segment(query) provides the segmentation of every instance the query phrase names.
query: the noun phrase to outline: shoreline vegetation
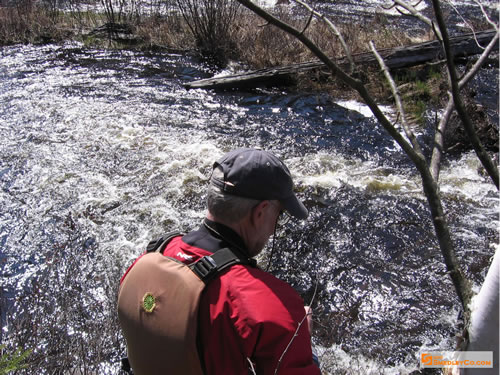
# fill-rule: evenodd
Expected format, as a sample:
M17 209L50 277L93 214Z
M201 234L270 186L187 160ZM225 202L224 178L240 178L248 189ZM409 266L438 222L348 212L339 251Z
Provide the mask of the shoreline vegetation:
M153 0L149 8L134 0L101 0L96 3L102 11L87 10L86 5L75 0L69 0L66 11L59 10L55 0L19 0L3 5L0 0L0 45L62 43L66 41L77 41L88 47L183 52L197 55L206 62L220 68L233 61L248 69L258 69L309 61L313 56L301 44L228 0L199 0L207 4L213 4L215 13L206 15L206 24L189 14L188 0ZM12 370L22 374L22 368L26 368L26 373L63 373L103 373L103 362L116 369L123 351L115 310L116 284L125 266L118 260L111 261L91 252L83 257L73 254L72 249L81 247L77 223L70 216L61 231L67 233L68 242L53 250L52 266L44 277L33 281L30 290L22 291L16 300L24 302L9 323L9 337L0 337L8 342L0 347L0 375ZM439 107L447 98L446 69L442 62L403 70L394 75L414 125L424 125L426 109ZM343 34L349 36L347 41L353 54L369 51L368 42L372 39L379 49L403 46L432 39L432 33L424 30L418 37L387 26L388 20L382 15L376 15L363 25L339 22L338 27ZM332 76L325 76L318 72L309 72L300 75L291 90L326 92L337 98L360 99ZM484 132L489 150L498 153L498 129L474 100L475 93L470 89L466 95L468 109ZM357 73L381 103L392 103L391 91L380 70L371 69ZM340 58L343 50L338 41L325 26L316 23L308 30L312 39L333 56ZM93 305L89 306L75 297L84 289L91 289L95 273L105 278L105 305L97 295ZM447 150L459 152L464 151L467 137L456 118L448 127L451 140ZM282 18L293 24L303 25L305 19L293 15L287 7L276 6L274 10ZM47 296L45 287L62 282L67 286L58 296ZM478 23L474 25L476 31L487 29L491 25ZM1 295L0 311L5 314L5 296Z

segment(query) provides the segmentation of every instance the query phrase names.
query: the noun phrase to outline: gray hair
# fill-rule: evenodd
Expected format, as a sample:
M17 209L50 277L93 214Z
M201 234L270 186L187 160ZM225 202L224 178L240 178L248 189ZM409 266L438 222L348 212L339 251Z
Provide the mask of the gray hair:
M228 194L223 191L219 188L210 183L207 192L207 203L208 211L217 219L223 222L238 222L250 212L255 206L261 202L260 200L251 199ZM223 178L223 171L216 167L213 172L213 176L219 178Z

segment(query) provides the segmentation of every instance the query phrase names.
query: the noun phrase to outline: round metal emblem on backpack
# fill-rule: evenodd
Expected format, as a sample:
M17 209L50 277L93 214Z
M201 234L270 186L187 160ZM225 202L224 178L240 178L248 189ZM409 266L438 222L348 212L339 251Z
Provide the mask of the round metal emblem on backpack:
M156 306L156 300L154 296L149 292L145 294L142 301L142 307L146 313L152 313Z

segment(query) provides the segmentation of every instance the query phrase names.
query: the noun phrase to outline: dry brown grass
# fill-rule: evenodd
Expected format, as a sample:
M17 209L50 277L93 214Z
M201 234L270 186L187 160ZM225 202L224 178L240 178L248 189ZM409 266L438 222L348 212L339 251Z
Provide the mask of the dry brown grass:
M157 47L162 47L170 49L174 49L183 50L195 48L195 41L186 24L181 17L174 17L162 18L155 16L144 18L136 27L136 33L146 46Z
M238 47L237 55L240 61L253 69L258 69L317 60L310 51L293 37L271 25L267 24L255 15L246 13L234 26L235 43ZM352 55L369 52L369 42L373 41L379 50L383 49L413 44L411 38L400 31L396 31L386 27L382 21L376 19L364 25L348 23L336 23L332 20L343 36ZM328 72L315 71L298 74L295 87L299 90L328 92L336 96L348 99L357 98L356 93L334 77ZM339 39L324 21L314 20L306 30L305 34L332 58L336 59L346 56ZM378 68L364 67L357 75L377 97L383 100L390 100L391 93L387 85L382 84L383 76ZM279 9L274 13L277 17L301 30L305 27L306 19L294 19L284 11Z
M266 23L253 14L245 14L234 27L234 33L239 50L240 59L257 68L288 64L309 61L314 58L310 51L294 38ZM379 49L408 45L412 42L410 38L400 31L395 31L385 27L381 24L377 24L376 20L364 25L340 23L335 25L343 36L353 55L369 51L369 41L373 41ZM346 56L339 39L329 27L323 21L315 20L310 24L305 33L308 37L330 56L334 58ZM280 10L276 15L282 20L294 26L301 31L304 27L306 19L294 19L288 14Z
M67 22L68 18L59 17L59 14L52 12L45 8L40 7L30 0L19 2L16 7L0 7L0 45L19 43L35 43L58 42L69 38L73 36L73 26Z
M233 27L234 32L235 44L238 49L237 54L240 60L250 66L257 69L306 61L310 60L312 56L308 50L299 42L294 38L266 23L258 17L252 14L244 14ZM299 22L292 20L289 15L281 14L280 18L291 24L298 25Z

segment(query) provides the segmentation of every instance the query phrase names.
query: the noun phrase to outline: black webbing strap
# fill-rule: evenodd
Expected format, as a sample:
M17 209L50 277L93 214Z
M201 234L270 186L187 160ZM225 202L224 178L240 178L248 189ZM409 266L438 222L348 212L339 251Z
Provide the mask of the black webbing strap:
M146 248L146 252L148 253L153 252L163 252L163 251L171 240L176 237L184 235L184 233L177 231L172 231L165 234L161 237L157 239L150 241Z
M209 282L213 277L223 270L235 264L246 264L256 267L256 262L255 260L242 255L238 255L238 252L227 248L223 248L210 255L202 257L197 261L189 265L190 269L205 283ZM173 238L184 235L184 233L177 231L173 231L165 234L158 239L150 241L146 249L146 253L154 252L158 252L162 253L168 244Z
M206 283L212 279L216 275L226 268L236 264L248 264L255 266L255 261L246 257L240 257L232 250L228 248L222 248L211 255L203 257L189 266L194 273L203 281Z

